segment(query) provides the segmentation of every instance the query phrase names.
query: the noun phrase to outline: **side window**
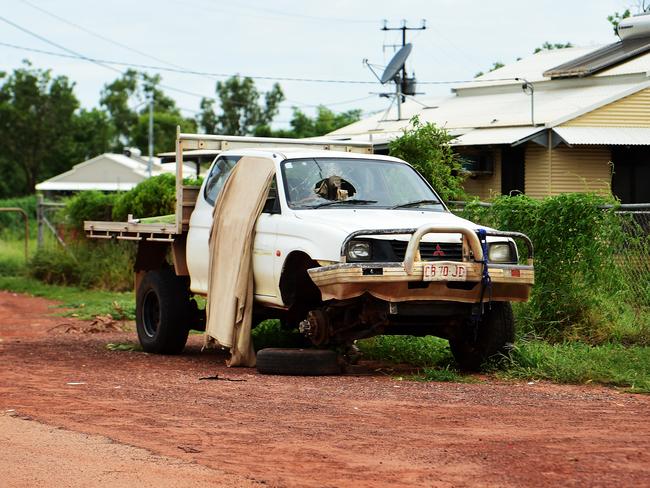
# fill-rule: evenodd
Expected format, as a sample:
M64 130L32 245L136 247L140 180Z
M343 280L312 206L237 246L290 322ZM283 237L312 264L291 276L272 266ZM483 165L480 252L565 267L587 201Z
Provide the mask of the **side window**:
M204 191L204 198L213 206L227 178L237 162L242 157L238 156L225 156L223 157L219 157L214 164L207 179Z
M274 176L270 186L269 191L265 205L262 211L264 213L268 213L272 214L276 213L280 213L280 205L278 200L277 183L276 177Z

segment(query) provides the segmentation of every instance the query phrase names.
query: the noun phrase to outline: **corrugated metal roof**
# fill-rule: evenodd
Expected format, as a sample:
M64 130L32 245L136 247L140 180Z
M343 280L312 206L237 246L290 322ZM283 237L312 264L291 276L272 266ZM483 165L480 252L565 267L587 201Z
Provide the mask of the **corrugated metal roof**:
M650 51L650 37L623 40L609 45L559 65L544 72L543 76L552 78L575 77L585 77L626 61L646 52Z
M460 136L453 141L451 145L460 145L464 146L475 145L488 145L513 144L527 139L545 130L543 127L503 127L501 128L475 129Z
M650 128L605 127L557 127L553 129L567 144L576 145L650 145Z
M395 120L395 112L391 111L383 121L383 113L372 116L332 132L329 136L357 135L373 133L373 139L383 133L397 134L408 125L410 116L418 114L421 122L431 122L448 130L524 126L531 127L531 98L518 86L502 87L496 92L487 91L464 96L453 95L443 99L438 99L428 105L436 108L424 108L418 103L407 101L403 106L403 120ZM536 86L534 102L534 116L536 124L547 124L577 114L582 110L595 108L605 101L612 101L641 86L637 80L613 84L597 83L587 86L582 85L544 89Z
M515 84L519 85L521 82L514 80L514 78L521 78L533 83L548 80L548 78L544 76L544 72L554 67L590 53L601 48L602 44L593 46L565 48L561 49L549 50L539 52L516 61L496 70L488 72L472 81L453 86L453 90L501 85Z

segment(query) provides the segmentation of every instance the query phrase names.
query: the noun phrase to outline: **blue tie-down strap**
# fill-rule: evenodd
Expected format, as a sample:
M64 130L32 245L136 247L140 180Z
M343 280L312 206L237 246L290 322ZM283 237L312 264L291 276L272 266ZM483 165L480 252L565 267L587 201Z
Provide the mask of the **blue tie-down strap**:
M480 318L483 312L483 300L487 289L489 298L488 303L488 307L490 307L492 296L491 279L488 268L488 256L487 233L486 229L480 228L476 230L476 232L482 248L483 254L482 265L483 263L482 269L481 290L478 311L479 316L474 318Z

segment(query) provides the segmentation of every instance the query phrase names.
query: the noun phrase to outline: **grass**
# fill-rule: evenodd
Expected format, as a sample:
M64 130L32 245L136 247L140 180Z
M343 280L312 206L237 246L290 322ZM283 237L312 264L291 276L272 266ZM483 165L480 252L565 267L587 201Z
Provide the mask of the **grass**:
M24 247L24 239L16 237L7 233L0 234L0 276L9 276L24 273L26 266ZM33 239L29 241L28 251L30 257L33 256L36 250L36 243Z
M577 342L558 344L551 344L541 341L523 341L517 344L503 370L496 372L497 377L510 379L549 380L557 383L584 384L594 383L625 388L632 392L650 393L650 346L631 346L627 347L617 344L611 344L592 346Z
M24 293L62 302L59 308L67 309L60 315L76 317L81 319L88 320L100 315L111 315L114 319L123 320L133 320L135 316L135 304L133 292L115 292L96 290L91 290L72 287L45 284L35 279L21 276L0 276L0 289L20 293Z
M519 340L510 357L490 366L488 372L501 379L549 380L556 383L575 384L598 384L620 387L636 393L650 393L650 346L625 346L618 344L609 344L593 346L578 342L552 344L538 340L531 341ZM358 342L365 358L388 361L394 363L405 363L421 368L415 379L431 381L445 381L462 382L475 381L476 377L458 370L445 340L433 337L380 336Z

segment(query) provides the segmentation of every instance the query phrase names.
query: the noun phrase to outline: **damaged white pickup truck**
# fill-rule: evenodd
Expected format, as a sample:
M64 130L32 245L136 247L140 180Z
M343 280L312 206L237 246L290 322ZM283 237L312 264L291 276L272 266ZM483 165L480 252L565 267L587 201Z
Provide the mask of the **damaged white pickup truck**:
M138 250L136 264L137 333L145 352L177 353L183 350L190 329L201 329L206 321L191 296L208 294L208 245L214 204L231 170L242 157L266 158L274 162L275 176L263 210L256 223L252 259L254 278L254 322L278 317L286 327L297 328L317 347L349 346L356 340L382 334L433 335L448 339L456 361L466 369L478 369L487 358L506 350L514 340L514 322L510 302L527 300L534 281L532 246L524 234L488 230L453 215L426 180L406 162L388 156L373 155L371 145L319 140L291 140L179 134L177 141L177 208L173 222L85 222L87 237L137 240ZM219 150L201 188L182 186L183 152ZM526 244L527 259L520 259L515 238Z

